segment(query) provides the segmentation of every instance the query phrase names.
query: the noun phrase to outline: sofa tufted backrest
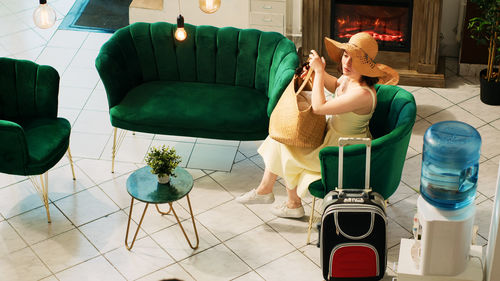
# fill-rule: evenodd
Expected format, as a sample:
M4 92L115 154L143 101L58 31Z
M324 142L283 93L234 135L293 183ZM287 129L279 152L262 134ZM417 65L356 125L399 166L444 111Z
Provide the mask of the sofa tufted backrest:
M270 80L279 69L280 62L288 56L294 56L294 64L299 64L294 44L281 34L273 32L263 32L253 29L239 29L231 27L218 28L211 26L201 26L185 25L188 36L182 43L174 39L176 25L164 22L152 23L135 23L117 31L101 50L100 55L106 53L118 60L126 60L128 76L136 85L142 82L159 80L216 83L255 88L267 94L270 84ZM95 63L99 69L99 56Z
M12 121L18 121L38 117L51 117L55 118L57 115L57 108L59 84L59 76L57 72L53 67L45 65L39 65L30 61L7 58L0 58L0 119Z

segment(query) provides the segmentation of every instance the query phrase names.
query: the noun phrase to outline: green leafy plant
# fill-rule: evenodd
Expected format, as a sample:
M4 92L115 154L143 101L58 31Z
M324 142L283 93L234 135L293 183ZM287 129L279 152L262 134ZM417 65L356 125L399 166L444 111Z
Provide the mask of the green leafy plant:
M481 16L470 19L468 24L468 28L471 32L471 37L476 40L478 44L488 45L488 51L489 53L488 58L486 78L488 82L492 79L496 79L496 83L500 81L500 76L498 68L495 72L494 65L500 64L500 0L471 0L472 2L477 4L479 9L481 12Z
M176 154L176 150L164 145L160 147L151 147L145 158L146 164L152 168L151 173L156 174L160 177L166 175L170 176L181 161L182 160L180 156Z

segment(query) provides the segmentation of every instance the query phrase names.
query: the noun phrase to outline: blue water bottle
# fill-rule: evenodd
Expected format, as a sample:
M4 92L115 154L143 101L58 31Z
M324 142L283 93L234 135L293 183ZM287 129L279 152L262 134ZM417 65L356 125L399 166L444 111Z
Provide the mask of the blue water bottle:
M431 204L442 209L453 210L462 208L473 202L475 197L478 174L481 140L480 136L476 129L465 123L457 121L443 121L430 126L426 131L424 137L420 191L424 199Z

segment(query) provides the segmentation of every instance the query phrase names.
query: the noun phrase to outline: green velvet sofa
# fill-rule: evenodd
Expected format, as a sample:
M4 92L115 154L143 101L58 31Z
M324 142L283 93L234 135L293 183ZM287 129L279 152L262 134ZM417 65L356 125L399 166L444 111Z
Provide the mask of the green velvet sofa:
M96 67L106 90L112 127L127 130L148 133L234 140L263 140L268 134L269 117L282 93L291 80L299 61L295 46L292 42L279 33L229 27L219 28L211 26L202 26L184 25L188 35L186 41L178 42L174 37L176 25L164 22L156 23L136 23L118 30L102 47L96 59Z

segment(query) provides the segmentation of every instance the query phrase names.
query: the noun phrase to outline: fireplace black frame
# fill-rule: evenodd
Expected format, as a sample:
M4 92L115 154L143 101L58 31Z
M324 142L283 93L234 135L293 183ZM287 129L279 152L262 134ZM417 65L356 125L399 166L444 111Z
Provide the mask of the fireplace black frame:
M332 39L338 40L342 42L347 42L348 39L343 40L338 38L336 39L334 37L336 21L333 18L335 14L335 4L360 5L378 6L397 7L401 7L408 8L408 30L407 34L408 36L407 45L399 47L386 46L382 44L379 44L379 51L407 52L410 52L411 48L412 25L413 9L413 0L359 0L355 1L349 0L331 0L331 16L332 18L330 22L330 36Z

